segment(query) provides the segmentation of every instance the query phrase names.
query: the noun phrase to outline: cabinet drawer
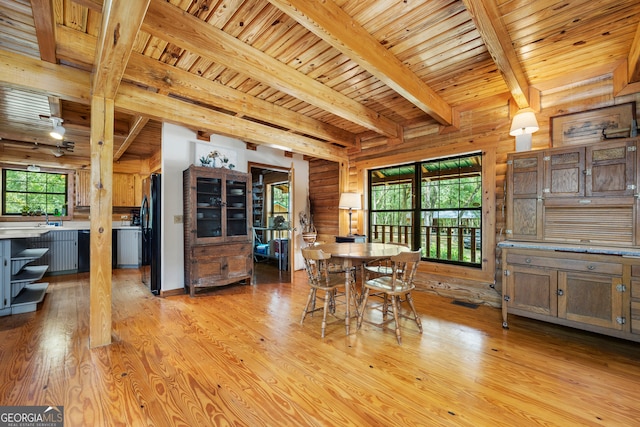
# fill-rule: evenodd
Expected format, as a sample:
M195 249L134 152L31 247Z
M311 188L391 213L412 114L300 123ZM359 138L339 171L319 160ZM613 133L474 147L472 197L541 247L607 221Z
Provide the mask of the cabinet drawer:
M245 243L234 243L215 245L200 245L192 247L192 253L195 258L209 258L233 256L244 255L250 256L252 254L251 247L251 242Z
M631 298L636 298L640 299L640 278L635 278L631 280Z
M564 270L584 271L610 274L615 275L622 275L623 266L618 263L611 263L594 261L551 258L509 253L507 256L507 264L518 264L539 267L549 267Z
M632 302L631 303L631 332L635 334L640 334L640 302L634 301Z

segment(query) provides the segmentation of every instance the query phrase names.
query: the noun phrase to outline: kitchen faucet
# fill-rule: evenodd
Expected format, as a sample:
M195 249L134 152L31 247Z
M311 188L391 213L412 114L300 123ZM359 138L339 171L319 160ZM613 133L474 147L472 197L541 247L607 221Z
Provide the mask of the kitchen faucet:
M50 225L49 220L48 214L45 209L43 214L45 217L45 223L46 225Z

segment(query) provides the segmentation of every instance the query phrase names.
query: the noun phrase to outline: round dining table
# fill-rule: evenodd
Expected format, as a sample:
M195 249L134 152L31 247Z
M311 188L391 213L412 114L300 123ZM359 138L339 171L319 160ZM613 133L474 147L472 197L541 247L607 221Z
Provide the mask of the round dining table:
M345 272L345 297L347 302L345 313L345 320L346 334L349 335L350 315L350 282L353 269L369 261L380 259L387 259L404 251L411 250L407 247L402 245L385 243L326 243L324 244L314 245L314 249L320 249L326 253L331 254L331 263L341 265Z

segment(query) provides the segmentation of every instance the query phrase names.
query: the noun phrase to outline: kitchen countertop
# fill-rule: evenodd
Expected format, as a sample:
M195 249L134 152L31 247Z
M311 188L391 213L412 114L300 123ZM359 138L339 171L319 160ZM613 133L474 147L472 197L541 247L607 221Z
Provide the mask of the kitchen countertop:
M640 257L640 248L627 247L593 246L547 242L532 242L526 241L504 240L506 241L499 242L497 246L500 248L513 248L526 249L549 250L568 252L585 253L597 254L616 255L630 257Z
M69 221L67 222L63 222L62 226L45 225L44 222L34 223L3 223L0 227L0 239L38 237L41 235L50 231L62 231L85 230L90 230L90 221ZM139 230L141 226L124 225L114 222L112 226L113 230Z
M13 227L11 228L0 228L0 240L13 239L23 238L38 237L50 231L50 228L26 227L19 228L17 227Z

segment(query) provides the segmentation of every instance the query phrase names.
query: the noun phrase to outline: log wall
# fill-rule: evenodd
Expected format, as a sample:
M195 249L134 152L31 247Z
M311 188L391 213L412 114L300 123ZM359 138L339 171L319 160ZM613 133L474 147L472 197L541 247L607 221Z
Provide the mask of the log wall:
M339 234L339 211L338 206L340 190L339 185L339 164L336 162L318 159L311 159L309 162L309 196L311 207L311 212L314 225L318 231L317 242L324 242L329 243L334 242L335 236Z
M397 143L377 136L361 135L358 142L359 146L349 153L348 190L365 193L365 178L367 169L476 151L492 152L494 161L482 167L491 169L495 179L485 200L493 201L495 234L490 249L483 254L491 259L492 270L480 272L476 269L442 268L421 265L416 285L423 290L453 298L496 306L501 304L501 277L500 254L494 245L505 238L504 192L507 154L515 150L515 138L508 135L512 116L517 110L510 105L509 95L505 95L486 100L468 110L460 112L460 124L458 130L442 129L436 123L408 124L404 129L403 142ZM640 94L636 94L614 97L612 76L601 77L570 83L551 89L544 89L540 91L541 109L536 115L540 128L533 136L533 150L551 147L550 126L550 117L589 110L633 101L640 102ZM339 189L339 169L337 163L313 160L310 164L310 195L314 209L314 218L320 234L319 240L333 241L333 237L340 228L341 217L337 208ZM358 231L364 232L364 211L354 215Z

